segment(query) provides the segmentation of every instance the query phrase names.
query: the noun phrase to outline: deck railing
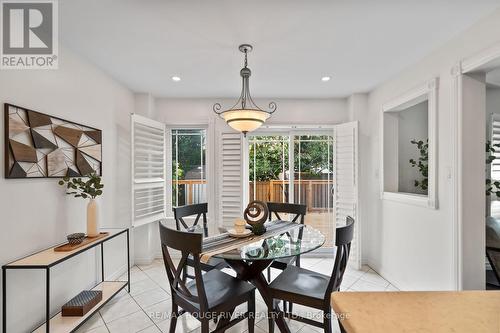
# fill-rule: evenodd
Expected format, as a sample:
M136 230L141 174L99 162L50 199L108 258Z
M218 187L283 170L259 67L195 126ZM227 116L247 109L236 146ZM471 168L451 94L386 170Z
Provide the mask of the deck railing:
M331 180L294 180L294 195L293 202L305 203L308 207L308 211L323 211L332 207L333 203L333 198L331 194L333 189L333 184ZM276 202L289 202L289 181L274 180L266 181L249 182L250 200L256 200ZM183 196L185 199L185 204L192 204L206 201L206 180L179 180L178 184L183 190Z
M333 184L331 180L294 180L294 197L292 202L307 204L308 211L324 211L333 206L333 198L331 194L333 189ZM289 188L290 181L286 180L271 180L269 181L264 181L250 182L250 198L263 201L280 202L289 202L290 193Z
M206 194L207 192L206 180L195 179L197 180L179 180L175 183L177 183L181 191L179 200L182 201L178 204L182 205L184 204L186 205L190 204L206 202L207 200Z

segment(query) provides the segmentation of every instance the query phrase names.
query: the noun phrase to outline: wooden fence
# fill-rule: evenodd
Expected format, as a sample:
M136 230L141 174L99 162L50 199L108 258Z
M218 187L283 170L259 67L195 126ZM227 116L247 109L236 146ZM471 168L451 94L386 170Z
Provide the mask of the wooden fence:
M306 204L309 212L321 212L333 206L333 198L331 194L333 189L333 184L331 180L294 180L294 195L293 202ZM249 196L250 200L260 200L266 202L289 202L289 181L273 180L265 181L249 182ZM192 204L206 201L206 180L179 180L177 184L182 188L180 195L180 204Z
M324 211L333 206L333 198L331 194L333 189L333 184L331 180L294 180L294 197L292 202L306 204L308 208L308 211ZM250 182L249 186L250 192L250 199L275 202L289 202L289 181L275 180L268 181L264 181Z

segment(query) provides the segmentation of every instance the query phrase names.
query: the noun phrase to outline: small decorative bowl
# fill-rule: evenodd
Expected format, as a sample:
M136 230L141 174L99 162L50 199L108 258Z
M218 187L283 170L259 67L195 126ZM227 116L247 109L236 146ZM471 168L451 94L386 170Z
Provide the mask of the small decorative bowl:
M85 234L83 233L74 233L67 236L68 243L71 245L77 245L81 243L82 243L85 238Z

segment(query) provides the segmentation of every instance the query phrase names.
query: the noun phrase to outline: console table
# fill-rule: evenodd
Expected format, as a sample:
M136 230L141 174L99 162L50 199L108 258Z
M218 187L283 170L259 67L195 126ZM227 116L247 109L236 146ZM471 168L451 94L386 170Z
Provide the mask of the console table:
M46 320L44 324L34 330L33 332L60 333L74 332L79 327L119 292L126 287L130 290L130 255L129 248L130 244L129 229L104 229L100 232L108 232L108 235L74 250L66 252L58 252L54 251L55 246L12 262L2 266L2 288L3 298L2 302L3 320L3 333L7 333L7 270L16 269L40 269L46 271L46 315ZM50 268L84 252L96 247L100 245L101 253L101 282L94 287L93 290L101 290L103 295L102 300L93 308L88 313L81 317L63 317L60 312L51 318L50 315ZM104 272L104 243L126 233L127 253L127 281L105 281Z

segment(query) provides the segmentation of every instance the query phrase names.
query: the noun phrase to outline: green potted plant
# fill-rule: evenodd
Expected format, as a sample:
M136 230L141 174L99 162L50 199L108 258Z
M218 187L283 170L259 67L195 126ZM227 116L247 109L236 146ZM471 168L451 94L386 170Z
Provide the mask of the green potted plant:
M101 182L101 177L94 172L86 176L87 180L85 181L81 178L75 178L65 177L59 181L59 185L66 187L66 194L72 195L76 198L89 199L87 206L87 237L97 237L99 234L99 222L98 205L95 199L102 194L104 185Z
M413 159L408 160L412 168L417 168L422 178L419 180L414 180L414 186L419 190L423 192L427 193L428 189L428 150L429 146L428 143L428 139L425 141L421 140L417 140L413 139L415 140L411 140L411 143L415 145L419 153L419 156L417 160Z

